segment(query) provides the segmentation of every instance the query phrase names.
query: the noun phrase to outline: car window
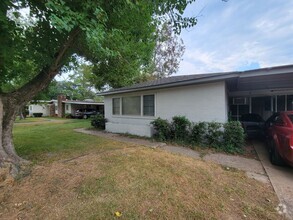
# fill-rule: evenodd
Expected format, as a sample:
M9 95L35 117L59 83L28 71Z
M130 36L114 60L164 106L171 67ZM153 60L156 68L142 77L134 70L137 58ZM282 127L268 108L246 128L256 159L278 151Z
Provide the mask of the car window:
M284 122L281 116L280 115L276 117L274 121L274 124L279 125L283 125L284 123Z
M273 123L279 115L279 113L274 113L273 115L269 117L265 123L266 128L267 127L271 126L271 123Z

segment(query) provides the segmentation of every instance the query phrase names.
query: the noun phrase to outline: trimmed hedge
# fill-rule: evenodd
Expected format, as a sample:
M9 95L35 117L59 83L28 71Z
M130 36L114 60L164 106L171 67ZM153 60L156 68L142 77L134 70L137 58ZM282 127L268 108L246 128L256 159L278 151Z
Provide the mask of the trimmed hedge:
M187 139L189 135L189 128L191 124L189 120L184 116L175 116L172 118L171 127L174 139L177 141L183 141Z
M161 141L165 141L173 139L171 137L171 126L167 120L161 119L160 117L155 120L151 122L156 132L155 132L154 136L157 140Z
M159 118L150 123L153 125L155 131L154 138L160 141L169 141L193 147L194 146L209 147L219 149L226 152L231 153L237 153L241 152L244 144L245 138L245 134L240 122L236 121L230 121L226 123L210 122L204 122L192 123L184 116L173 116L171 123L167 120Z

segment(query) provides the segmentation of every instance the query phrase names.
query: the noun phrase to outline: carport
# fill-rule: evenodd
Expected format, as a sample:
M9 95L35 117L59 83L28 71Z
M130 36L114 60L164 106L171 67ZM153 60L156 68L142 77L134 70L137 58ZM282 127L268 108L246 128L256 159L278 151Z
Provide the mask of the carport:
M229 102L229 116L233 119L238 121L242 114L255 113L261 115L265 120L275 112L282 111L293 110L293 65L288 66L283 66L263 69L241 72L237 77L231 78L226 80Z
M247 71L240 73L235 77L226 80L228 103L228 108L229 114L232 119L237 120L244 114L251 113L259 114L265 120L275 112L284 111L293 111L293 65L289 65L270 68ZM258 140L253 140L253 144L261 162L280 201L280 203L277 209L280 214L284 214L289 219L293 219L293 190L292 183L293 177L292 168L286 167L280 167L272 165L269 160L269 155L264 143Z

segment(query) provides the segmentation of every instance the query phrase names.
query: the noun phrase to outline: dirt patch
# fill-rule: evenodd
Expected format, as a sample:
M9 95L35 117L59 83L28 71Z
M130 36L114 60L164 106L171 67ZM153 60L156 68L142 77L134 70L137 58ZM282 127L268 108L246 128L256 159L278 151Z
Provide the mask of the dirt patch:
M253 142L252 140L246 140L246 143L245 143L243 156L247 158L249 158L259 160L257 153L254 147Z

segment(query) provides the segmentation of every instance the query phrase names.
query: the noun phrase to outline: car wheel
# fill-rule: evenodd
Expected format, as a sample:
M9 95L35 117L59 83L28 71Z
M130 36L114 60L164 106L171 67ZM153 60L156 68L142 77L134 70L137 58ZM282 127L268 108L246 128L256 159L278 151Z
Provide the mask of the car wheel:
M83 115L83 119L87 119L89 117L87 115Z
M270 152L270 159L271 163L275 165L282 166L284 165L284 162L276 148L275 144L272 144L272 146Z

